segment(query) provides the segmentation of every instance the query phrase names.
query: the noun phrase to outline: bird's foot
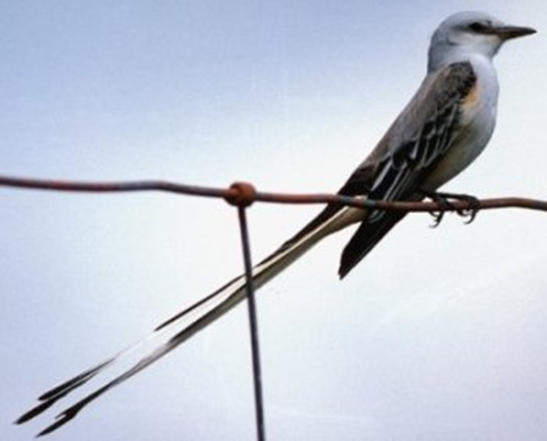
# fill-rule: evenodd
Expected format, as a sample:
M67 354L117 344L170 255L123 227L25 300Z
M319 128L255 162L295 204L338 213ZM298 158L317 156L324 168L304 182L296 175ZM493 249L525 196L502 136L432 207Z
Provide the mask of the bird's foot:
M438 204L441 208L441 210L431 213L434 219L434 222L431 228L436 228L441 222L447 210L451 210L456 211L457 214L463 217L468 218L465 223L469 224L474 221L480 208L480 200L474 196L463 194L441 192L429 191L422 191L422 194ZM453 203L450 202L450 199L457 201L462 201L467 203L467 207L463 208L456 208Z

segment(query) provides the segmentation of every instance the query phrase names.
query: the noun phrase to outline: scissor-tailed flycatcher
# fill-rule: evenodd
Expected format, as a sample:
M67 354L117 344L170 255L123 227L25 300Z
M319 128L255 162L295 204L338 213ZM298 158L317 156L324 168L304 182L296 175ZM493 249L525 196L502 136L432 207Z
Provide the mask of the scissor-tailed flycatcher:
M453 15L443 21L434 33L430 44L427 75L417 92L369 156L357 168L339 191L342 195L382 200L422 200L425 194L433 192L468 166L482 151L490 139L495 126L498 95L498 82L492 59L506 40L533 34L536 30L526 27L509 26L484 13L465 12ZM57 429L75 417L81 409L104 393L123 382L165 355L238 304L245 298L245 277L239 276L199 302L176 315L161 325L145 340L49 391L39 398L40 403L16 421L22 423L40 414L65 396L94 378L99 380L113 365L124 362L125 368L102 380L95 390L62 412L54 423L40 433L45 434ZM271 255L254 267L253 277L256 288L263 285L300 257L323 238L354 223L361 224L343 251L339 271L340 278L346 276L406 214L399 212L368 211L331 204L315 218Z

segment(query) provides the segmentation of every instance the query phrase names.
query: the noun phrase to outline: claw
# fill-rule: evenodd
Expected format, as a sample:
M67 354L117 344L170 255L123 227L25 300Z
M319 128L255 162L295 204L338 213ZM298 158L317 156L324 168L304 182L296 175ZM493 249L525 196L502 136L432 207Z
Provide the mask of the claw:
M460 216L469 218L465 222L465 224L469 224L474 221L480 208L480 202L476 197L465 194L457 194L426 191L421 191L422 194L441 206L442 210L438 212L433 212L429 213L434 217L434 222L431 228L435 228L439 226L448 208L449 209L454 209L454 205L450 203L449 199L464 201L468 204L468 207L463 209L455 209L456 213Z
M430 212L430 214L433 218L433 224L430 225L430 228L437 228L443 220L445 213L444 211L440 211L438 212Z
M468 219L464 220L464 224L468 225L472 223L475 219L478 212L478 209L467 209L460 212L462 213L458 212L459 215Z
M480 208L480 202L476 197L468 195L459 195L460 199L468 203L469 207L464 209L458 210L457 212L460 216L469 218L465 222L465 224L469 224L473 222L477 215Z
M448 209L453 209L454 207L449 201L444 193L430 192L423 191L422 193L440 206L442 210L436 211L431 211L430 214L434 219L434 223L429 227L433 228L437 228L442 221Z

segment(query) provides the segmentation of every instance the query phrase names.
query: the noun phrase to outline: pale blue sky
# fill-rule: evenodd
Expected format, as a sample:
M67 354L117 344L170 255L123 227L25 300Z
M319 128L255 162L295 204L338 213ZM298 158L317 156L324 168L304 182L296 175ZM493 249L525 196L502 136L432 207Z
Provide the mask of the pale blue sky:
M12 1L0 6L0 155L0 174L90 180L161 178L188 183L222 186L243 178L268 191L334 191L370 150L419 84L425 69L428 38L443 17L464 9L482 9L506 21L538 28L538 35L508 44L496 59L502 88L498 129L486 154L446 188L484 196L515 195L547 198L543 128L545 124L547 5L544 1L277 1L78 1ZM348 234L327 241L261 292L259 302L263 347L267 425L269 440L399 440L542 439L547 431L547 352L544 340L547 324L545 214L508 210L481 214L470 227L453 215L434 231L426 215L409 216L343 283L335 277L339 254ZM2 298L0 438L11 441L30 440L41 424L17 427L10 424L39 393L140 338L163 319L218 286L241 269L236 213L223 202L158 195L72 195L0 189L0 287ZM90 407L51 440L253 440L254 433L246 311L240 308L167 359ZM250 214L254 256L261 258L301 226L319 208L255 206Z

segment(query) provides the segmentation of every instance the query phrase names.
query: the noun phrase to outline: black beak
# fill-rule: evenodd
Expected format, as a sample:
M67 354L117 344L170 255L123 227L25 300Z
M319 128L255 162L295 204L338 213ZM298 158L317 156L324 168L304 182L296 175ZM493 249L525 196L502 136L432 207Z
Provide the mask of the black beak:
M534 34L537 32L535 29L529 27L511 26L503 26L492 29L492 33L499 36L503 40L508 40Z

